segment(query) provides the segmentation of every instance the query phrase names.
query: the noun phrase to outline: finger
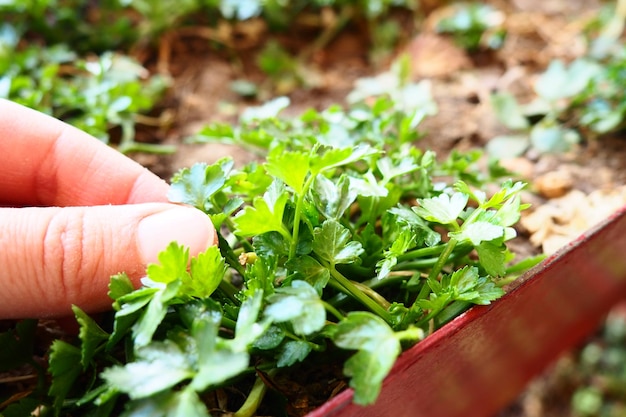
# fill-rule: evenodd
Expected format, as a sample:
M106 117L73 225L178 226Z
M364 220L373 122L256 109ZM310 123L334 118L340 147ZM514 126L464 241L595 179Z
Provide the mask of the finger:
M51 317L71 314L70 308L73 303L90 313L111 308L111 301L106 294L110 276L125 271L136 285L144 274L146 265L157 261L157 254L174 240L188 247L192 256L204 250L216 241L216 235L208 216L194 208L162 203L148 203L123 206L108 206L53 208L0 208L0 314L0 318Z
M155 201L166 202L167 184L145 168L89 135L58 120L9 101L0 99L0 153L2 160L0 167L0 205L55 205L59 206L113 204L120 204Z

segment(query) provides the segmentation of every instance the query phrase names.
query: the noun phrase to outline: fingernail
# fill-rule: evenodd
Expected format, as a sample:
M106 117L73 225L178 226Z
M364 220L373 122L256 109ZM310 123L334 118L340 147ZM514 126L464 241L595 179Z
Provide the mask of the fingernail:
M145 264L158 262L158 254L164 250L172 241L176 241L181 245L188 247L192 257L204 251L214 242L215 236L214 229L208 216L199 210L189 207L177 207L150 215L141 220L138 227L138 246Z

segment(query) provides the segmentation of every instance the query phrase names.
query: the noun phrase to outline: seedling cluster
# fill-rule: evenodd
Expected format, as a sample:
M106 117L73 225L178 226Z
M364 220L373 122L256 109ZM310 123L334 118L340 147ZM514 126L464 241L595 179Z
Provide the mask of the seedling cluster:
M440 163L432 152L418 149L412 144L419 134L415 128L424 115L424 107L399 106L386 95L367 105L360 101L346 110L336 107L320 112L311 110L295 118L280 118L278 112L289 102L282 99L246 113L240 126L210 125L199 134L205 140L220 138L265 152L265 160L237 168L230 157L211 165L199 164L181 170L172 178L171 201L192 205L207 213L220 233L219 245L190 260L188 250L173 242L160 256L158 264L149 265L143 287L135 291L124 273L112 278L110 292L115 312L110 324L97 323L75 307L81 328L79 345L55 341L50 358L52 408L57 416L70 409L109 415L123 406L125 415L209 416L204 399L208 393L236 386L248 393L244 403L228 404L238 417L254 415L273 379L287 375L314 356L317 366L344 360L343 373L354 391L356 404L372 404L377 398L383 380L404 348L415 343L474 304L488 304L504 294L502 286L517 268L506 269L512 257L505 244L517 234L513 228L525 206L519 202L523 184L508 180L489 198L479 188L489 177L473 167L477 155L454 154Z

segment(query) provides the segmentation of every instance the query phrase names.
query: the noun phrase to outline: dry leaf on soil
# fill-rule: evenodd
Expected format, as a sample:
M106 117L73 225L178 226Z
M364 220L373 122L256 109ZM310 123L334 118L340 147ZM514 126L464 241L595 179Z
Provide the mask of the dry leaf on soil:
M586 194L579 190L573 190L561 197L550 200L530 213L522 217L521 224L531 233L530 242L536 246L541 246L545 254L552 254L560 248L578 237L584 232L604 219L626 204L626 185L608 190L599 190Z

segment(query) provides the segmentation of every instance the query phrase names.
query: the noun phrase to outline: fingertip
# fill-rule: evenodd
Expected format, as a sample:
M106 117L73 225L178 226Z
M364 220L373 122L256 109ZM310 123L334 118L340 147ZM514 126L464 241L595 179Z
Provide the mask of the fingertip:
M138 248L144 264L154 263L158 261L158 254L174 241L189 248L190 255L194 256L207 250L209 246L216 244L217 235L209 217L201 211L192 207L172 205L169 209L151 214L140 221L137 232Z

